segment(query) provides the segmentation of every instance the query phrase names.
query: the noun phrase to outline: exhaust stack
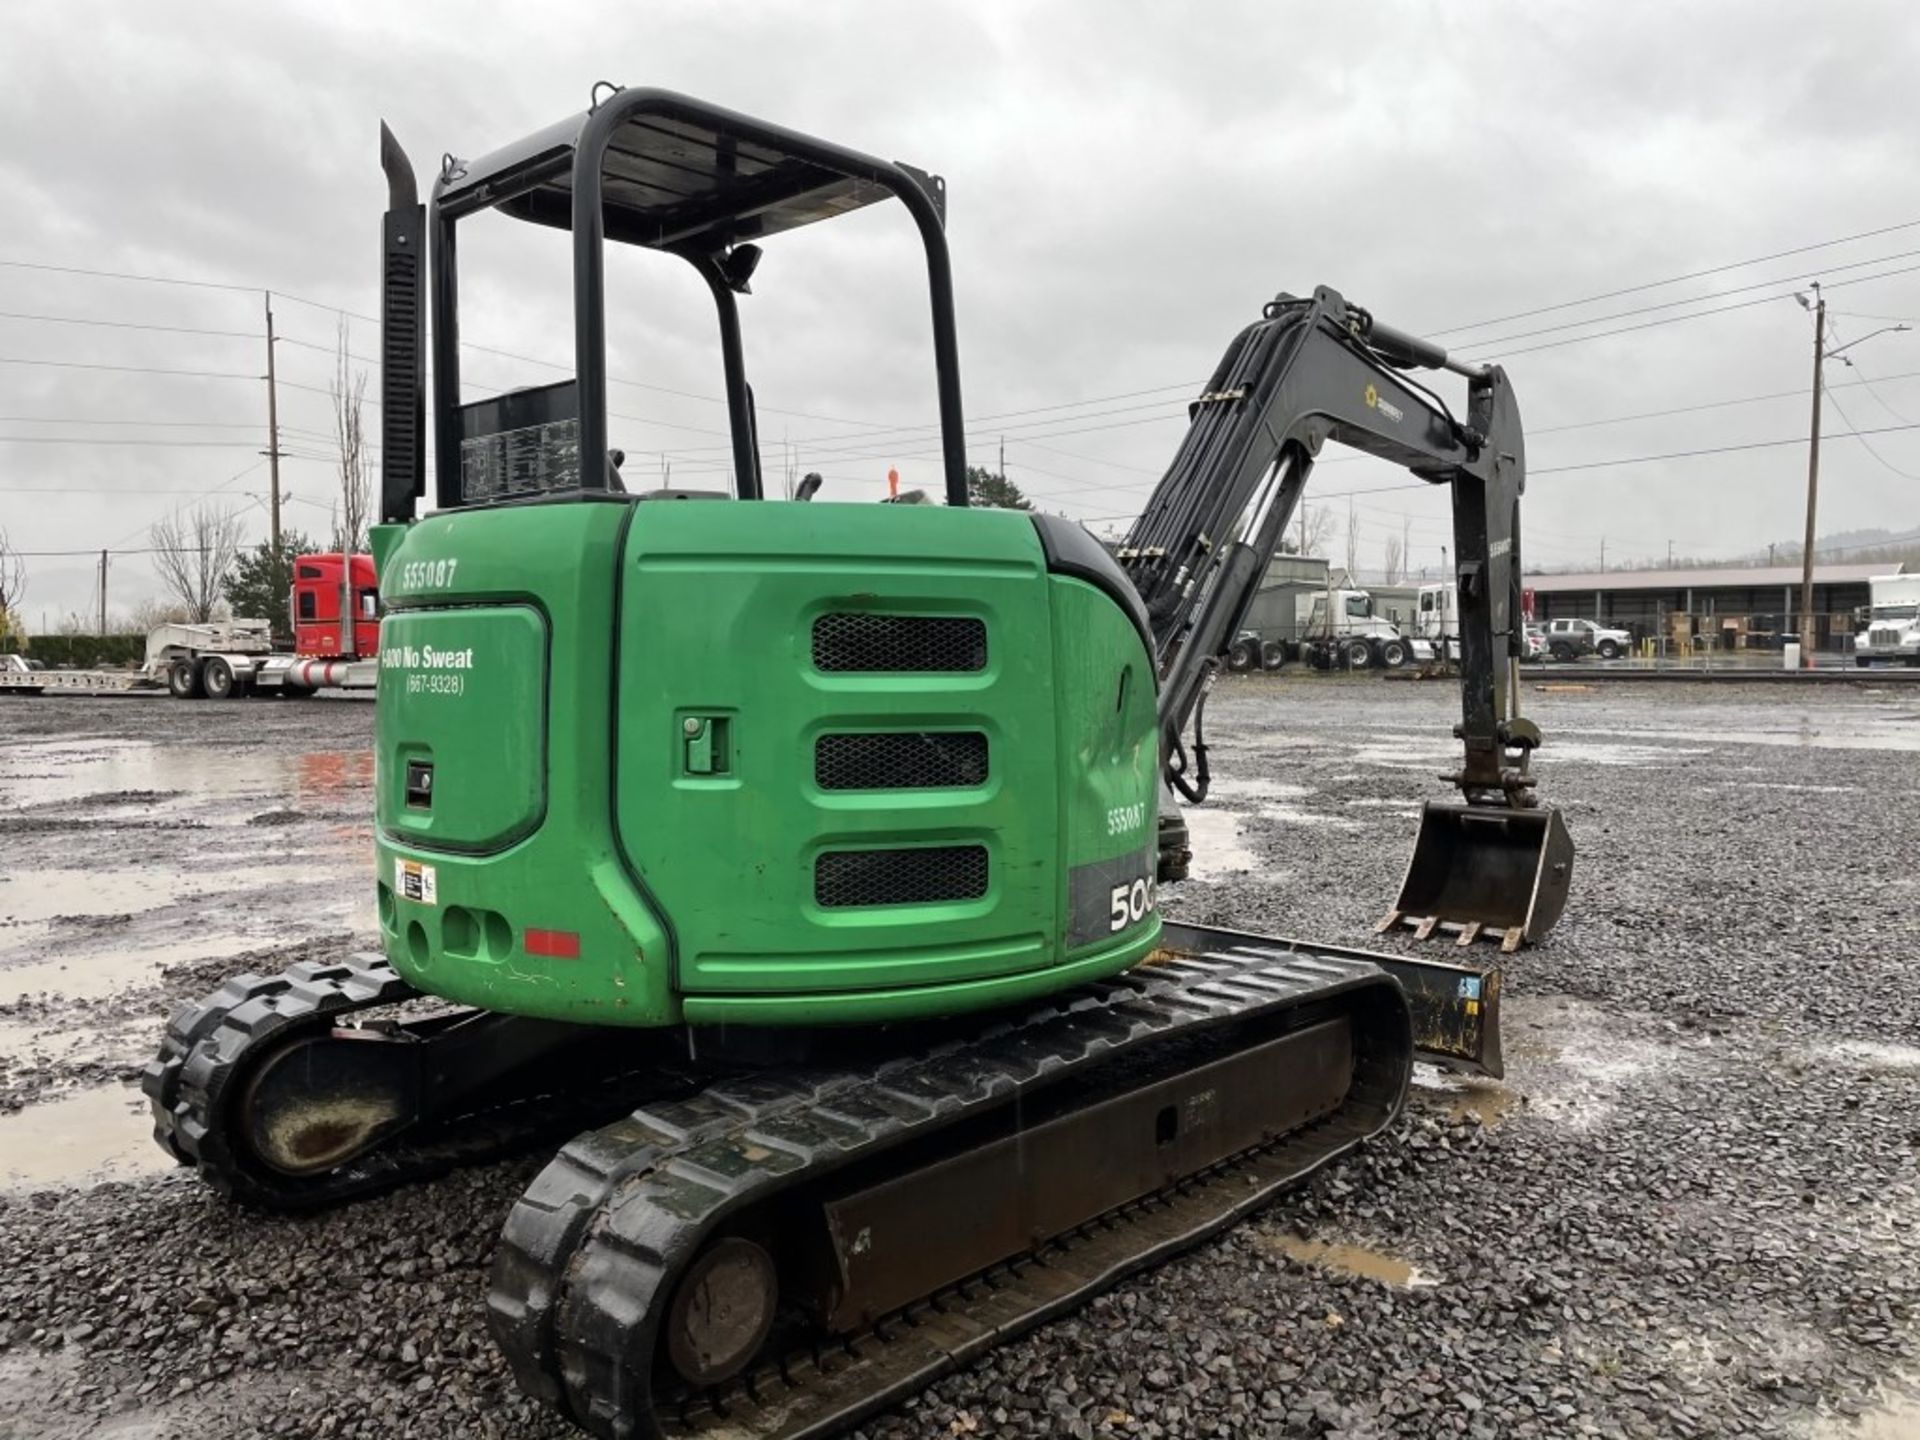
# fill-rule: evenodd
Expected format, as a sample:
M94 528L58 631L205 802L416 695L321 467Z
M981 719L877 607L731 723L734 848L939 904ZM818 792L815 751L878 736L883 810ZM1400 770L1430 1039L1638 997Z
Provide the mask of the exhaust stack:
M402 524L415 518L417 499L424 494L424 378L426 247L426 217L411 162L387 125L381 122L381 163L388 183L389 201L383 221L381 336L381 521Z

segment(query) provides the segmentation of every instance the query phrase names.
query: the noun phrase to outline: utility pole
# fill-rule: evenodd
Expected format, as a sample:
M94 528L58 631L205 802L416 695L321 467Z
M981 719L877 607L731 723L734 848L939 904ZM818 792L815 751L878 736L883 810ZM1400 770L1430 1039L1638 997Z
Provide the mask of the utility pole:
M1673 562L1673 542L1670 538L1667 544L1667 568L1671 570Z
M1602 536L1600 542L1600 571L1605 574L1606 568L1606 538Z
M1004 435L999 439L998 456L998 472L1002 480L1006 479L1005 451L1004 446Z
M98 578L98 617L97 634L102 637L106 635L108 551L104 549L100 552Z
M1800 625L1801 665L1813 669L1815 634L1813 612L1813 579L1822 398L1825 318L1825 300L1816 281L1812 286L1816 303L1811 308L1814 316L1813 369L1806 525L1803 558Z
M281 492L279 467L280 453L278 439L274 325L270 291L264 293L267 354L267 391L269 419L269 448L266 453L270 464L271 489L270 506L270 530L271 552L277 559L281 549Z

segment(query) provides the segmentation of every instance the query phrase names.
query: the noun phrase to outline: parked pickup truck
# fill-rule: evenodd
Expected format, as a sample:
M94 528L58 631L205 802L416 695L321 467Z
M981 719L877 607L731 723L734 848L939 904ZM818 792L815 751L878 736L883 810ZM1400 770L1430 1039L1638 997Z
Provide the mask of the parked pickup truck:
M1548 652L1554 660L1572 661L1586 655L1594 655L1603 660L1612 660L1628 652L1631 646L1631 635L1626 631L1602 626L1593 621L1582 619L1555 619L1547 622L1545 629Z

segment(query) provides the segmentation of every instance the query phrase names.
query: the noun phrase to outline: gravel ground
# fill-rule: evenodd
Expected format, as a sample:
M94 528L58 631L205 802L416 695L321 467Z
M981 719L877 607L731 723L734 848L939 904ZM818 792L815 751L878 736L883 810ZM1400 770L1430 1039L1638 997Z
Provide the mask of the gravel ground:
M1506 1085L1426 1075L1396 1132L1224 1238L1001 1350L867 1427L867 1436L1857 1436L1864 1440L1920 1435L1920 1408L1908 1401L1920 1294L1920 991L1905 982L1920 886L1920 695L1612 685L1526 696L1552 741L1539 766L1580 847L1572 904L1551 942L1508 963ZM518 1397L485 1339L481 1295L497 1225L539 1157L485 1168L315 1219L278 1221L233 1211L148 1156L132 1075L170 1006L231 974L366 943L369 706L340 703L186 706L164 701L43 699L0 706L0 1279L0 1437L544 1436L568 1433ZM1225 684L1209 707L1218 801L1195 820L1199 878L1166 901L1179 917L1372 945L1371 924L1396 889L1420 799L1438 795L1455 701L1451 686L1252 677Z

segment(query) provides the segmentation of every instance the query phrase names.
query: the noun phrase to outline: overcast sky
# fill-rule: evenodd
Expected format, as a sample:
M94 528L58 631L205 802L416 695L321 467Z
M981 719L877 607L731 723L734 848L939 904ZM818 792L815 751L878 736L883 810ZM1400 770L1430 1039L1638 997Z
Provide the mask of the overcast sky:
M1528 548L1536 562L1575 566L1666 553L1730 555L1798 535L1804 522L1805 444L1586 469L1560 467L1804 436L1812 323L1787 292L1824 278L1839 343L1920 313L1920 197L1911 181L1920 11L1910 0L1823 4L1210 4L673 4L570 5L14 3L0 48L0 185L8 199L0 272L0 527L25 551L139 550L152 520L211 491L266 533L261 288L275 289L288 525L326 532L334 307L375 314L381 181L376 123L387 117L427 177L443 152L475 156L583 108L596 79L672 87L945 175L973 459L998 463L1044 507L1121 525L1178 445L1190 390L1271 295L1329 283L1391 322L1508 364L1529 426ZM772 243L743 309L769 477L777 484L786 452L829 477L823 499L878 499L888 466L935 488L934 405L922 271L905 212L882 206ZM614 443L677 485L719 485L723 412L710 304L680 261L619 254L609 292ZM571 355L563 237L489 216L462 229L463 338L537 359ZM1821 531L1920 524L1920 429L1824 447ZM1336 513L1335 555L1353 503L1363 567L1406 525L1414 564L1437 568L1447 532L1444 494L1386 490L1405 476L1367 460L1319 468L1313 488ZM1920 421L1920 333L1875 336L1830 370L1829 433ZM91 605L95 563L85 556L31 556L29 622ZM560 371L472 354L469 395L559 378ZM109 602L122 609L158 590L146 555L113 559ZM1523 319L1501 318L1812 245L1823 248ZM21 263L205 281L231 290L65 275ZM351 349L376 354L374 326L352 320ZM214 379L80 366L214 371ZM1709 318L1647 324L1750 300Z

